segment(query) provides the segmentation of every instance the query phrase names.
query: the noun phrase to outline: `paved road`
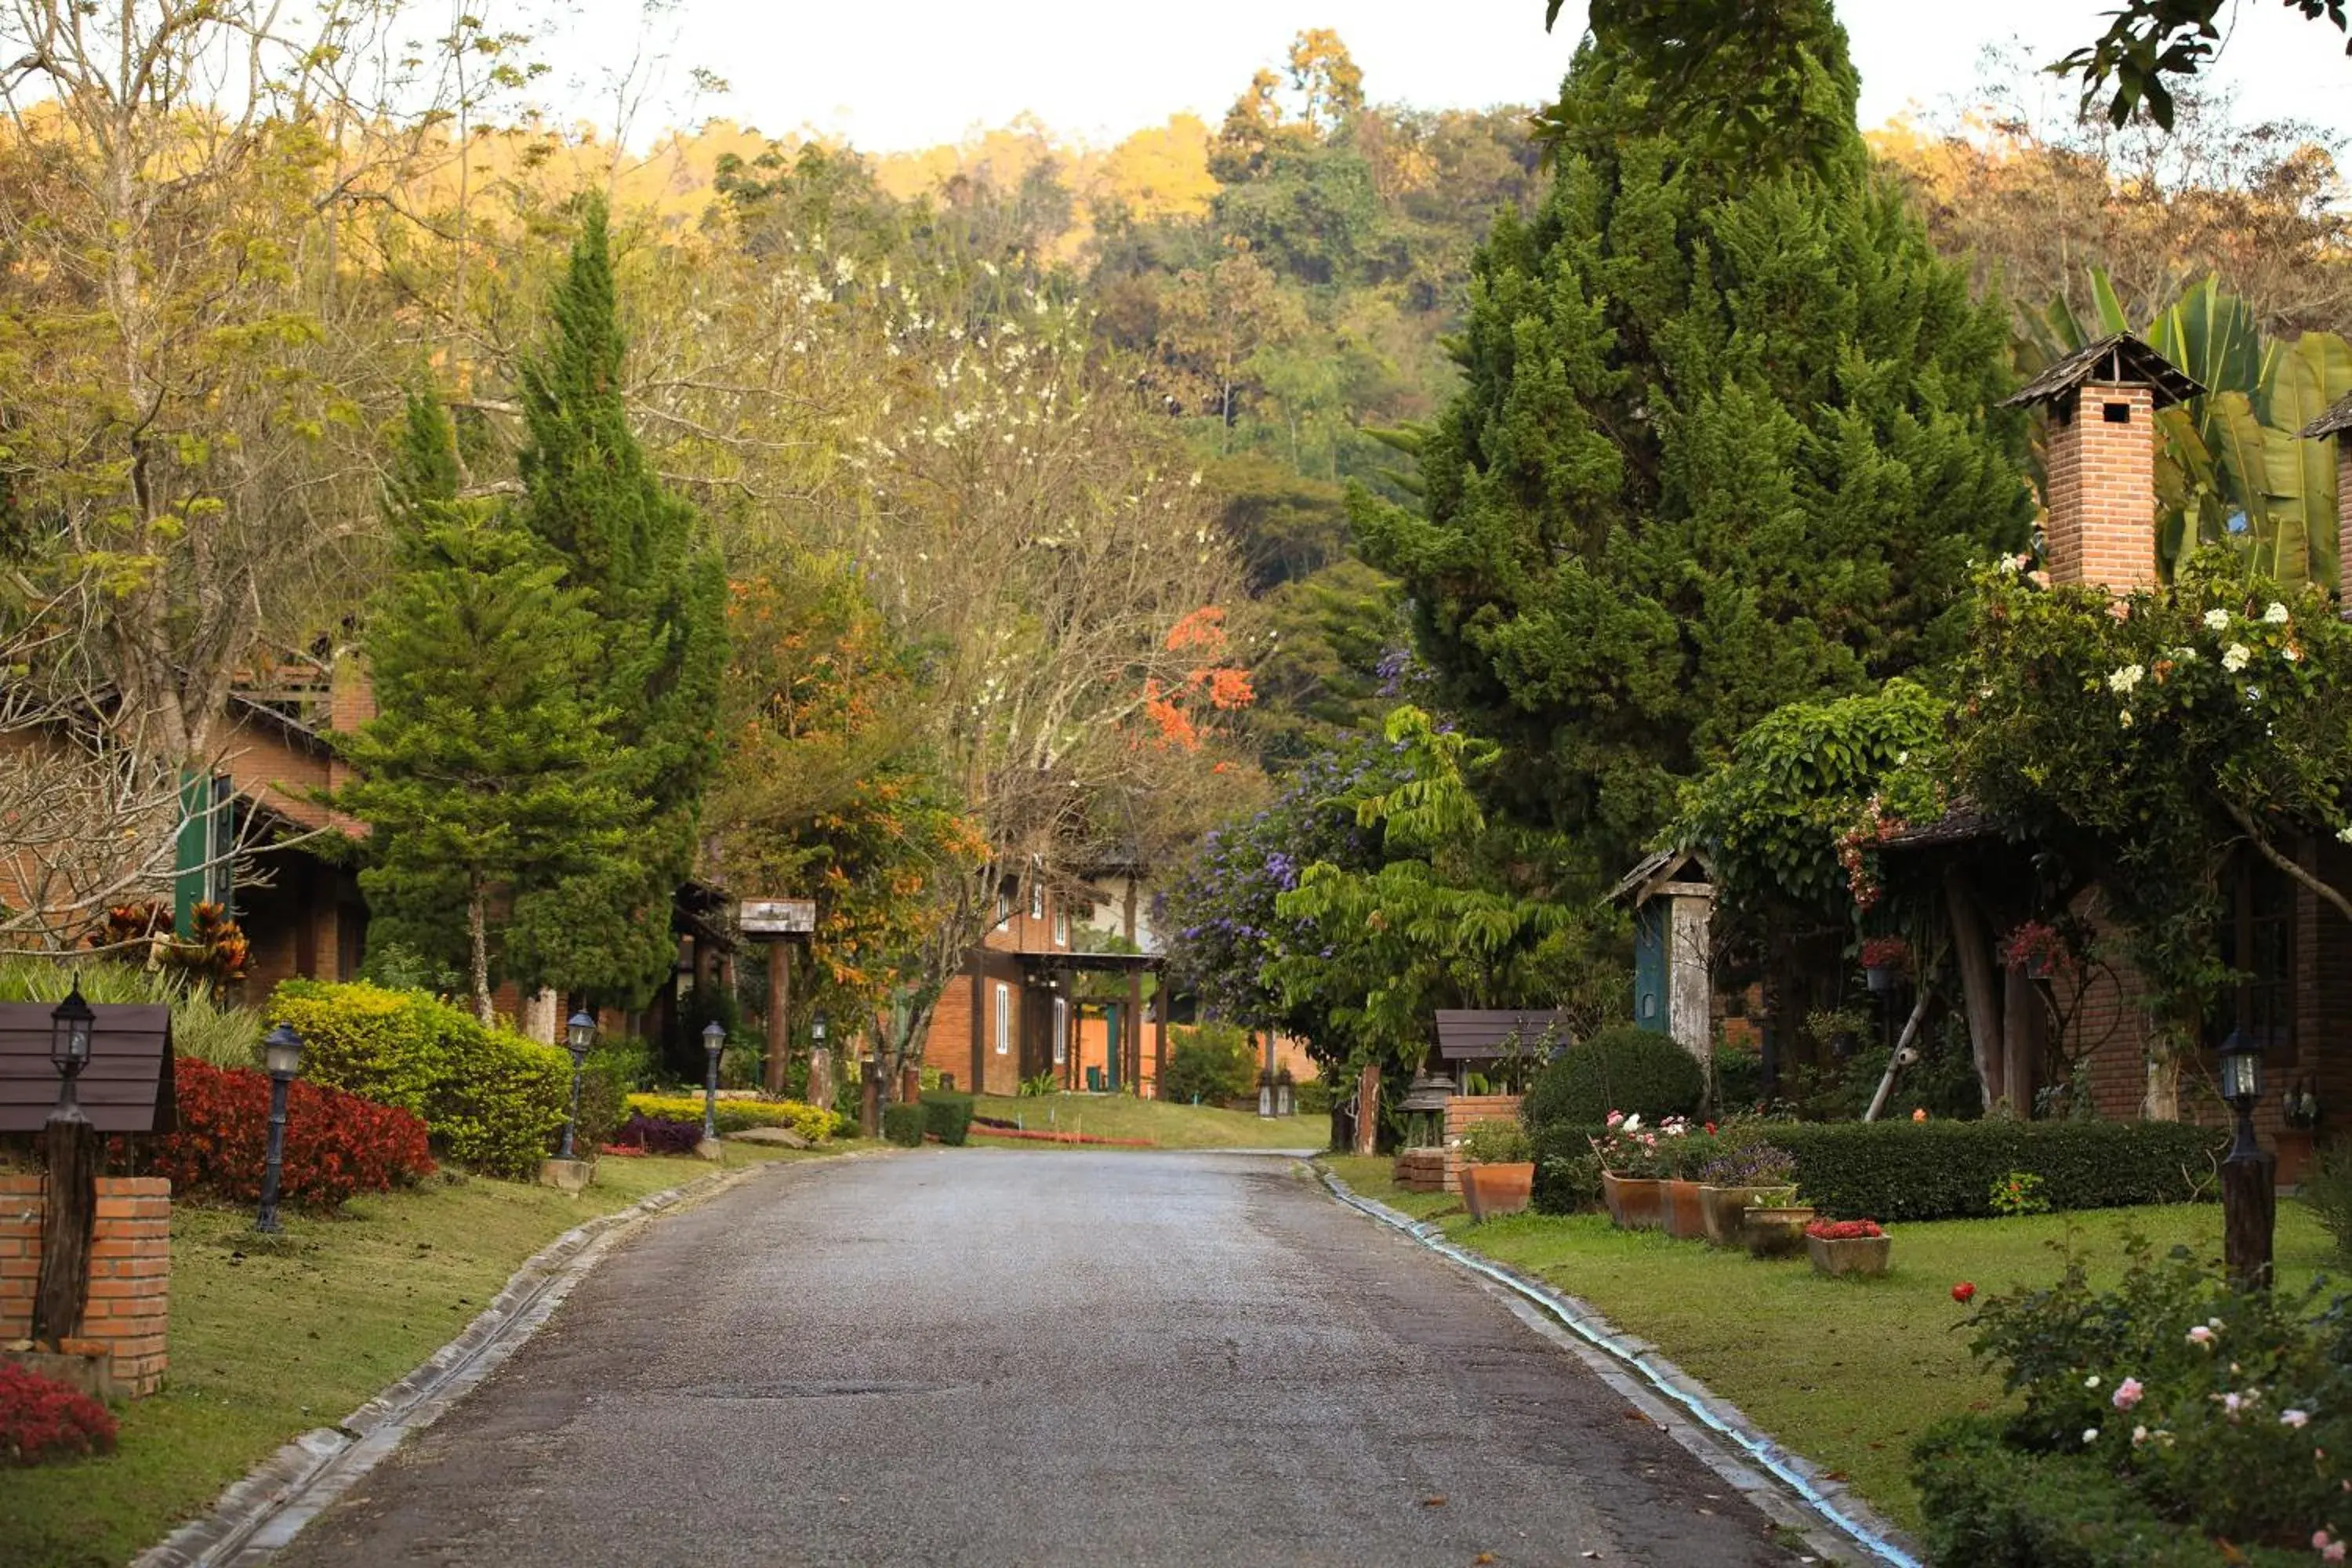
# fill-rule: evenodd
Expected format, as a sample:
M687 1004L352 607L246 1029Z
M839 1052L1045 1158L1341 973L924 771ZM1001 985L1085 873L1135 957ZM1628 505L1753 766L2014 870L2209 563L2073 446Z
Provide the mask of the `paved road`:
M545 1330L449 1416L361 1483L280 1560L297 1565L767 1565L790 1563L1519 1564L1605 1563L1721 1568L1791 1563L1758 1513L1569 1356L1451 1267L1331 1201L1290 1162L1260 1157L933 1150L913 1156L779 1171L647 1228L584 1281Z

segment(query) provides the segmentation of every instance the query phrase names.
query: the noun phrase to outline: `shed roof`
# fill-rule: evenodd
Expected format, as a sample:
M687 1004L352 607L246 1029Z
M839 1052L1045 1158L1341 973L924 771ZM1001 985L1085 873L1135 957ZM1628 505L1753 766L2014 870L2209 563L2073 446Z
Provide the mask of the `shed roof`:
M2352 394L2347 394L2298 433L2302 438L2315 438L2352 430Z
M171 1132L177 1128L171 1014L166 1005L95 1003L90 1059L77 1079L77 1098L87 1118L100 1133ZM49 1057L54 1005L47 1003L0 1003L0 1134L38 1131L59 1097L59 1079Z
M2006 407L2053 401L2088 383L2148 385L2152 388L2154 405L2160 408L2201 395L2206 389L2136 335L2122 331L2102 338L2053 363L2004 402Z
M1571 1037L1570 1017L1560 1011L1439 1009L1435 1014L1440 1059L1447 1061L1488 1060L1503 1057L1513 1041L1531 1049L1549 1038L1563 1044Z
M1686 866L1696 866L1701 879L1712 881L1712 868L1704 854L1692 848L1669 848L1654 852L1636 864L1610 892L1609 900L1614 902L1634 894L1637 904L1644 900L1652 889L1662 883L1674 880Z

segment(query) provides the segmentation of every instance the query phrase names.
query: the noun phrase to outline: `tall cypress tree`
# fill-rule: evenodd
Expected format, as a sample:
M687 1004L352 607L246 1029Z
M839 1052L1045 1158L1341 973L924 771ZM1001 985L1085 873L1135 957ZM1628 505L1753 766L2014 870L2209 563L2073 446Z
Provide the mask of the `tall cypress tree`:
M1573 833L1602 872L1632 857L1673 811L1677 784L1725 755L1738 733L1784 702L1850 692L1937 658L1953 641L1952 608L1971 558L2022 546L2031 522L2019 417L1996 406L2007 385L2006 334L1996 306L1971 304L1960 270L1938 259L1896 192L1874 175L1853 121L1857 83L1828 0L1795 1L1770 43L1790 54L1775 69L1803 87L1774 127L1771 158L1688 130L1710 120L1706 104L1654 112L1667 89L1625 54L1587 40L1549 118L1559 164L1548 200L1529 221L1501 216L1475 259L1470 315L1458 352L1466 384L1419 448L1423 503L1416 510L1357 497L1351 510L1370 557L1406 581L1423 654L1443 678L1443 704L1506 745L1515 765L1496 771L1508 808Z
M450 423L438 403L412 398L387 496L394 569L370 617L364 644L378 714L341 744L362 776L337 802L371 824L370 863L360 877L373 910L373 936L403 943L439 966L466 974L478 1012L488 1020L491 989L504 972L505 929L512 910L537 887L589 870L620 848L628 804L602 775L603 721L585 689L600 654L596 626L581 593L562 586L562 563L500 510L458 500Z
M517 970L540 984L636 1006L672 969L677 946L669 926L675 893L693 869L701 798L718 758L717 708L726 657L724 573L691 505L666 490L629 426L621 385L625 344L617 318L606 208L591 199L551 306L549 337L520 373L529 441L520 455L521 522L563 563L565 587L578 592L595 619L599 658L593 695L607 717L609 782L642 806L624 849L594 868L518 900L512 942Z

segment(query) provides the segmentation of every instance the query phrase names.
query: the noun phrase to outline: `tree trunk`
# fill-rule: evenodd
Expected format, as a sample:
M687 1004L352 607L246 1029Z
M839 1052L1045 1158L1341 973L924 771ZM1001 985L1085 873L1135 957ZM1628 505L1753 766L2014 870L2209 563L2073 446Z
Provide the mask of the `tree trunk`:
M2179 1090L2180 1065L2178 1055L2168 1047L2148 1053L2142 1113L2145 1121L2179 1121Z
M2034 1080L2040 1035L2041 994L2032 979L2014 968L2003 973L2002 1061L2002 1096L2019 1120L2030 1120L2033 1113Z
M1999 994L1988 931L1964 872L1955 866L1946 872L1945 888L1974 1063L1978 1072L1984 1106L1988 1110L2002 1096L2004 1060Z
M490 984L487 937L487 895L478 879L469 889L467 915L471 949L471 980L478 1019L487 1026L495 1025L496 1017Z
M101 1140L88 1121L52 1119L44 1127L44 1144L47 1165L47 1194L42 1212L41 1246L32 1324L32 1338L52 1343L78 1336L86 1307L96 1217L96 1183L101 1152Z

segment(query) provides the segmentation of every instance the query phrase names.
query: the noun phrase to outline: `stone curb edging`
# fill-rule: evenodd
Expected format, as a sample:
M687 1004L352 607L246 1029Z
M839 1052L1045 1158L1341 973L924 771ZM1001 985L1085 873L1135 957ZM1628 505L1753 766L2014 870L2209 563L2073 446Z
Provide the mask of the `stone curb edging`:
M1799 1530L1816 1552L1832 1561L1885 1563L1895 1568L1922 1568L1919 1550L1902 1531L1850 1489L1760 1429L1744 1414L1664 1356L1653 1343L1619 1329L1589 1303L1482 1254L1472 1256L1437 1227L1356 1193L1328 1168L1318 1163L1310 1167L1333 1197L1475 1273L1489 1277L1518 1316L1575 1353L1647 1416L1777 1522Z
M287 1545L301 1529L390 1453L411 1432L430 1425L528 1340L611 1247L640 1224L686 1202L706 1198L769 1172L823 1162L778 1161L703 1176L572 1227L528 1259L467 1328L404 1377L383 1390L335 1426L319 1427L296 1437L222 1493L208 1514L183 1525L132 1561L131 1568L253 1568Z

